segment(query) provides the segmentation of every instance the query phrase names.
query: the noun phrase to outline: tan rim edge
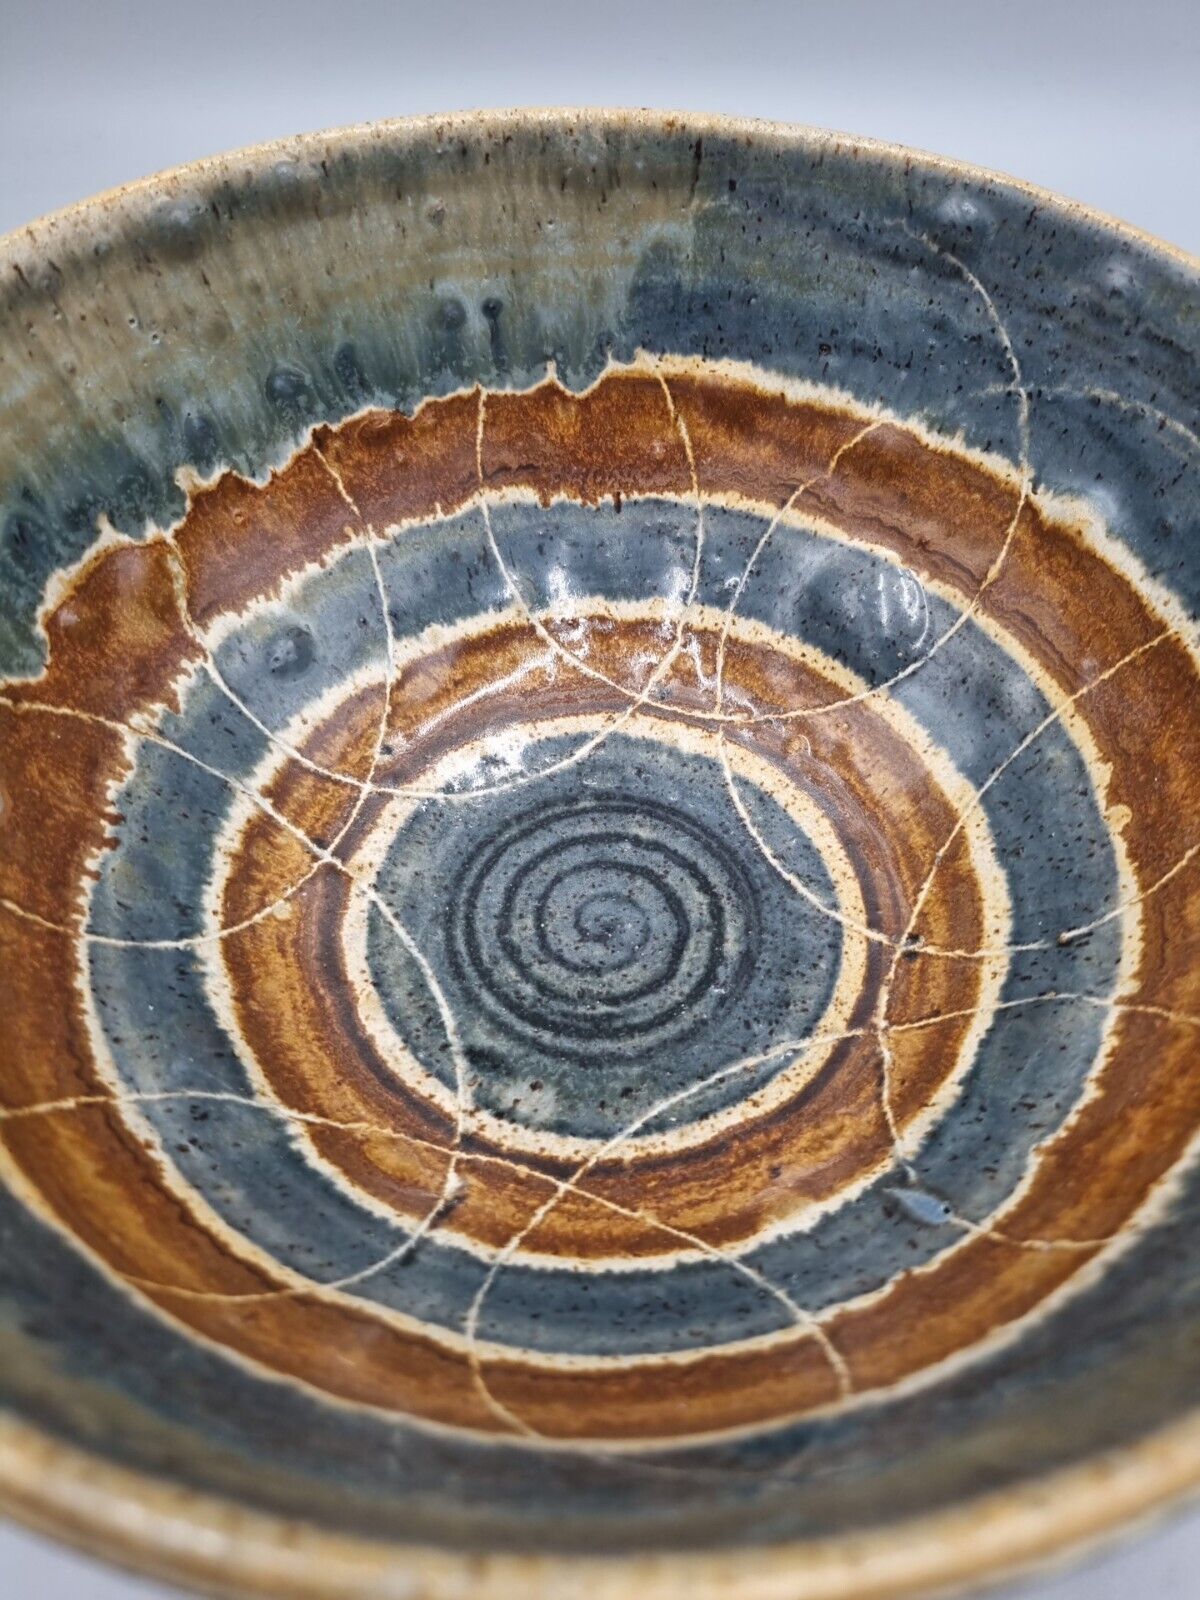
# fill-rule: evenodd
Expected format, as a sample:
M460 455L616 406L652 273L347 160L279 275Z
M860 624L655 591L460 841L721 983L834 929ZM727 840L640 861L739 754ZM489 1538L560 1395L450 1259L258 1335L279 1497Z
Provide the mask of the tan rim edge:
M1142 1519L1165 1512L1200 1487L1200 1421L1193 1417L1132 1447L956 1508L857 1535L721 1553L671 1553L617 1558L455 1553L421 1546L398 1548L251 1511L205 1494L145 1477L65 1445L18 1421L0 1418L0 1507L15 1520L107 1560L211 1595L279 1600L559 1600L568 1593L580 1600L870 1600L897 1600L992 1583L1132 1531Z

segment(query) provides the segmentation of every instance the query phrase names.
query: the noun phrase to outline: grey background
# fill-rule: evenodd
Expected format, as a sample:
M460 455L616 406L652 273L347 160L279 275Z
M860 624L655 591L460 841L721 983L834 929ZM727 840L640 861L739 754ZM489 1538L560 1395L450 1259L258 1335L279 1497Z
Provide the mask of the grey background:
M929 149L1018 175L1119 216L1190 250L1200 252L1200 3L1187 0L718 0L200 0L0 0L0 231L130 178L226 149L300 131L417 112L511 105L648 105L804 121ZM1017 1587L1010 1600L1193 1600L1200 1592L1200 1514L1193 1512L1080 1569ZM16 1530L0 1528L0 1593L8 1600L168 1600L173 1592L107 1571Z

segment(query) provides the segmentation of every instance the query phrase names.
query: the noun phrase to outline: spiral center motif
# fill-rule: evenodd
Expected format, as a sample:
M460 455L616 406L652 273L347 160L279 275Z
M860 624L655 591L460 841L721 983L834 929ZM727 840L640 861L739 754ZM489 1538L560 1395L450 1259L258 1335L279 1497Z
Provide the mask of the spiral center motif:
M750 886L732 858L709 831L677 811L611 794L518 823L473 865L454 910L454 940L459 969L477 978L481 991L518 1033L527 1030L537 1037L583 1041L585 1048L625 1049L692 1032L722 996L735 1003L756 955L757 927Z
M573 956L562 948L571 935L559 938L558 961L579 971L618 971L629 966L644 951L654 931L656 906L647 907L637 892L650 881L650 876L617 867L616 876L624 875L630 882L593 890L593 879L586 865L574 875L583 882L570 885L570 874L564 873L550 886L543 899L539 937L544 949L552 944L546 933L546 924L563 916L562 908L549 906L555 890L571 909L567 912L576 941L582 946Z
M719 765L712 757L678 749L661 728L658 738L614 734L585 763L568 765L538 783L536 797L520 788L479 810L426 806L395 832L375 883L384 902L434 955L481 1104L527 1125L583 1137L605 1137L669 1092L696 1083L720 1064L721 1051L769 1044L769 1029L784 1026L797 1038L815 1026L838 974L840 938L835 924L792 914L783 925L787 889L740 828ZM367 954L373 988L397 1036L447 1082L444 1041L420 1024L422 975L396 943L381 912L372 917ZM761 793L754 801L778 849L832 893L821 856L780 805ZM760 1081L748 1072L740 1081L690 1095L680 1114L689 1122ZM537 760L550 766L567 760L579 740L560 735L532 742ZM764 920L780 919L766 947Z

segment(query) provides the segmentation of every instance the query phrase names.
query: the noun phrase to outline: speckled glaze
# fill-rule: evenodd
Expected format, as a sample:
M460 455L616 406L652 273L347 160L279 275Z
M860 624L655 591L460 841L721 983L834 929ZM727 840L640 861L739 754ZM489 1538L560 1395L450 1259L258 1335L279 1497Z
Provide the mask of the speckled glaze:
M32 226L0 246L0 1504L63 1537L215 1593L361 1600L870 1600L988 1578L1148 1512L1200 1480L1200 648L1200 270L1193 260L1061 201L938 159L797 129L647 114L566 112L454 117L302 139L163 176Z

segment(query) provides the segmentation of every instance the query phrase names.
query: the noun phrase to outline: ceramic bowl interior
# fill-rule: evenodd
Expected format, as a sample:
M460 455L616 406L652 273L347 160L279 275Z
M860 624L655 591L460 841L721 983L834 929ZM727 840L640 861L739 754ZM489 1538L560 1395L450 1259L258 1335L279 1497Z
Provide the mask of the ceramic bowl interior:
M0 1494L13 1514L119 1558L222 1593L300 1596L739 1596L858 1600L988 1576L1159 1505L1200 1477L1200 1176L1189 1162L1200 1115L1200 716L1197 263L1067 203L937 159L796 129L636 114L540 113L386 125L272 147L156 178L9 236L0 255Z

